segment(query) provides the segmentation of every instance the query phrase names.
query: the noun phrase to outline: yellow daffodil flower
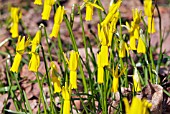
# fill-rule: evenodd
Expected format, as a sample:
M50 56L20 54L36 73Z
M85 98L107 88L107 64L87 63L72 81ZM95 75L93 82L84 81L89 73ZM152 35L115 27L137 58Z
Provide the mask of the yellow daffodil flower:
M126 55L126 50L129 57L129 50L127 45L126 42L125 42L122 40L121 39L119 46L120 47L118 51L119 55L120 58L124 58Z
M69 62L66 56L65 55L64 53L64 55L65 59L69 66L70 72L70 84L72 89L77 89L77 72L76 72L78 64L78 60L79 56L77 51L76 53L73 49L70 53L70 58Z
M114 15L110 24L109 25L109 30L108 37L109 43L108 41L108 46L111 46L113 33L116 31L116 24L119 18L119 14L121 14L117 11Z
M119 83L119 78L124 72L126 68L125 66L122 71L121 71L119 75L118 74L118 65L117 63L116 68L115 70L113 66L113 78L112 87L111 91L115 93L118 91Z
M103 67L108 65L108 47L109 43L108 34L107 28L108 27L104 26L100 29L100 24L98 24L98 33L101 44L101 63Z
M148 33L155 33L156 31L154 22L154 18L150 17L148 17Z
M125 106L126 114L149 114L148 108L151 108L152 106L152 104L148 102L148 101L144 99L142 100L138 98L135 96L135 98L134 96L132 100L131 107L129 104L127 98L123 98L123 99Z
M63 114L70 114L70 105L71 91L71 87L69 86L68 88L68 86L65 82L65 87L62 87L62 95L64 100L63 109Z
M44 5L42 15L42 19L45 20L49 20L51 10L53 5L54 5L55 1L53 0L44 0Z
M52 80L54 87L54 93L58 93L61 92L60 80L58 76L57 76L55 72L57 72L57 68L55 64L53 63L55 62L51 62L51 68L52 76Z
M141 53L145 54L146 53L146 49L145 44L142 38L139 38L138 41L137 53Z
M71 51L70 54L69 66L70 72L70 82L72 89L77 89L77 74L76 70L78 65L78 56L79 56L77 52L73 51Z
M101 24L102 26L105 25L106 25L110 22L114 15L117 11L120 6L122 1L120 0L118 0L116 3L111 5L109 9L109 11L107 15Z
M101 59L101 53L100 51L97 55L97 62L98 68L97 75L97 79L99 84L103 83L104 70L103 67Z
M64 14L65 10L64 12L64 6L61 7L60 5L57 9L57 10L54 17L54 25L52 30L52 34L51 32L50 37L57 37L58 36L59 28L60 30L60 25L63 19Z
M38 30L36 33L36 34L31 42L32 46L32 51L30 52L35 52L36 48L36 46L40 44L41 40L41 30Z
M12 35L12 38L16 38L20 35L18 33L18 29L19 15L19 8L15 7L11 7L11 11L12 25L10 31Z
M35 72L37 72L40 64L40 58L39 54L35 53L30 54L32 55L29 63L29 70Z
M38 5L42 5L42 0L35 0L34 3L34 4Z
M153 11L152 0L144 0L144 12L146 16L151 17L152 17L153 13L152 14Z
M156 32L154 24L153 12L154 10L152 4L152 0L144 0L144 12L147 17L148 15L148 33L152 33Z
M142 11L139 11L137 8L132 10L133 18L133 22L136 24L140 24L141 20Z
M14 61L10 70L10 71L18 73L16 72L18 72L18 68L21 60L22 58L22 54L24 53L25 45L25 38L24 36L21 40L21 36L19 36L16 48L16 55L14 59Z
M22 55L17 52L14 59L12 66L10 70L10 71L15 72L16 72L17 74L18 70L22 57Z
M86 7L86 15L85 20L87 21L91 21L92 20L93 12L93 7L95 7L103 11L104 11L104 9L98 5L96 4L96 0L94 0L94 3L90 2L87 1L89 0L84 0Z
M39 44L40 44L41 36L41 30L39 30L37 31L35 36L31 42L32 45L31 52L36 52L36 49Z
M141 91L141 86L139 76L137 70L137 68L135 68L134 73L133 77L132 75L133 78L134 90L137 92Z

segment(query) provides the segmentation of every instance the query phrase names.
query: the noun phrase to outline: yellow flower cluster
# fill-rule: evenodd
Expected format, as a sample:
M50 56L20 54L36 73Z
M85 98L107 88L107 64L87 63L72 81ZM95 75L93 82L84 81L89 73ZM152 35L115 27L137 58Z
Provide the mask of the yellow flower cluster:
M128 28L128 30L130 34L130 49L133 50L137 50L138 53L146 53L146 49L144 41L144 37L143 39L140 35L140 27L139 25L141 21L142 12L140 11L137 10L139 9L134 9L132 10L133 14L133 21L131 23L131 27L126 21L126 25ZM138 40L138 45L136 49L136 46L136 40Z
M103 67L108 65L109 64L108 61L108 54L109 52L108 47L111 46L112 40L112 36L116 29L116 24L118 20L119 16L118 8L120 7L121 1L121 0L118 1L118 2L112 5L109 9L109 11L106 17L101 24L98 24L98 34L101 45L101 49L100 51L97 55L98 72L98 82L99 84L103 83L103 78L104 72Z

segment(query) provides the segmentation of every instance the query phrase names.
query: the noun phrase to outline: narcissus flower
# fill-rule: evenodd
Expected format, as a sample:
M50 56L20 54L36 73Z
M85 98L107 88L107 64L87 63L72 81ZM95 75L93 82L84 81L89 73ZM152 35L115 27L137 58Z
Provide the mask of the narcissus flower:
M148 108L151 108L152 106L152 104L148 102L148 101L144 99L142 100L138 98L135 96L134 98L133 96L132 102L130 107L127 99L128 98L123 98L123 99L125 106L126 114L149 114Z
M11 13L12 23L10 31L12 35L12 38L16 38L20 35L18 33L18 29L19 15L19 8L15 7L11 7Z
M22 57L22 55L17 52L14 59L13 64L10 70L10 71L15 72L16 72L17 74L18 70Z
M135 68L134 73L133 77L132 75L133 78L134 90L137 92L141 91L141 86L139 76L137 70L137 68Z
M89 0L84 0L86 7L86 15L85 20L87 21L91 21L92 20L93 12L93 7L95 7L103 11L104 11L104 9L98 5L96 3L97 0L94 0L94 3L90 2L87 1Z
M73 49L70 53L70 57L69 62L66 56L65 55L65 59L69 66L70 74L70 84L72 89L77 89L77 72L76 72L78 64L78 60L79 56L78 52L75 52Z
M54 93L58 93L61 92L60 80L58 76L56 75L57 69L56 64L55 66L54 62L51 62L51 68L52 76L52 80L54 87Z
M119 51L118 49L119 56L120 58L124 58L126 55L126 51L129 56L129 49L126 43L127 42L125 42L122 40L121 39L119 46Z
M144 0L144 12L146 16L151 17L152 17L153 13L152 14L153 11L152 0Z
M152 17L148 17L148 33L155 33L156 31L154 22L154 18Z
M36 52L36 49L39 44L40 44L41 36L41 30L39 30L37 31L35 36L31 42L32 48L31 47L31 52Z
M104 70L103 67L101 59L101 53L100 51L97 55L97 63L98 67L97 76L97 80L99 84L103 83Z
M42 5L42 0L35 0L34 3L34 4L38 5Z
M14 59L14 61L10 70L10 71L18 73L16 72L18 72L18 68L21 60L22 58L22 54L24 53L25 45L25 38L24 36L21 40L21 36L19 36L16 48L16 55Z
M58 35L58 34L60 27L61 22L62 22L65 11L64 10L64 6L59 6L57 9L57 10L54 17L54 23L53 27L52 32L50 35L50 37L57 37Z
M125 66L122 71L121 71L119 75L118 74L118 63L115 70L113 66L113 78L112 87L111 91L115 93L118 91L119 83L119 78L124 72L126 68Z
M35 72L37 72L40 64L40 58L39 54L35 53L30 54L32 55L29 63L29 70Z
M152 3L152 0L144 0L144 12L147 17L148 15L148 33L152 33L156 32L154 24L153 12L154 10Z
M116 25L119 18L120 13L119 12L118 10L114 15L110 24L109 25L109 30L108 37L109 43L108 41L108 46L111 46L113 33L116 31Z
M64 84L66 85L62 87L62 95L64 100L63 109L63 114L70 114L70 105L71 91L71 86L68 87L67 83Z
M49 20L51 10L53 5L54 5L55 1L53 0L44 0L44 5L42 15L42 19L45 20Z
M120 0L118 0L116 3L111 5L109 9L109 11L107 15L101 24L103 27L103 25L107 25L112 19L114 15L117 11L120 6L122 1Z
M145 54L146 53L146 49L145 44L142 38L140 37L138 40L138 41L137 53L144 53Z

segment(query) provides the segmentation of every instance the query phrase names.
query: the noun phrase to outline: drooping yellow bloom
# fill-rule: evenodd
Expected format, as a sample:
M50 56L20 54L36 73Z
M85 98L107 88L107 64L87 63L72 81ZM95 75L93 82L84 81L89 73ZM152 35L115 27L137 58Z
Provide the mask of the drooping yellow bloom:
M21 36L19 36L16 48L16 55L14 59L14 61L10 70L10 71L18 73L16 72L18 72L18 68L21 60L22 58L22 54L24 53L25 45L25 38L24 36L21 40Z
M15 72L16 72L17 74L18 70L22 57L22 55L17 52L14 59L13 64L10 70L10 71Z
M53 5L54 5L55 1L53 0L44 0L44 5L42 15L42 19L45 20L49 20L51 10Z
M107 25L112 19L114 15L117 11L120 6L122 1L120 0L118 0L116 3L111 5L109 9L109 11L107 15L101 24L103 27L103 25Z
M151 17L152 17L153 13L153 11L152 0L144 0L144 12L146 16Z
M152 33L156 32L155 28L154 23L153 13L154 9L152 5L152 0L144 0L144 12L147 17L148 15L148 33Z
M29 70L35 72L37 72L40 64L40 58L39 54L35 53L30 54L32 55L29 63Z
M118 49L119 56L120 58L124 58L126 55L126 51L129 56L129 50L127 45L126 42L125 42L122 40L121 39L119 46L119 51Z
M71 88L73 89L77 89L77 72L76 72L78 64L78 57L79 57L78 53L73 50L70 52L70 59L68 63L69 64L70 74L70 80ZM66 61L68 61L67 59Z
M116 24L119 18L119 14L120 14L118 10L114 15L112 19L110 20L112 20L110 24L109 23L109 27L108 40L109 38L108 46L111 46L113 33L116 31Z
M123 99L125 106L126 114L149 114L148 108L151 108L152 106L152 104L148 102L148 101L144 99L142 100L138 98L135 96L135 98L134 96L132 100L131 107L129 104L127 98L123 98Z
M139 76L137 70L137 68L135 68L134 71L134 75L132 76L133 78L134 90L137 92L141 91L141 86Z
M103 11L104 11L104 9L98 5L96 4L96 0L94 0L94 3L90 2L87 1L89 0L84 0L86 7L86 15L85 20L87 21L91 21L92 20L93 12L93 7L95 7Z
M155 33L156 31L154 22L154 18L150 17L148 17L148 33Z
M31 47L31 52L30 52L32 56L31 57L29 64L29 70L35 72L37 72L40 64L40 57L37 51L36 52L37 47L40 43L41 37L41 32L42 31L38 30L35 36L31 42L32 48Z
M104 71L101 59L101 53L100 51L97 55L97 62L98 68L97 75L97 79L99 84L103 83Z
M34 4L38 5L42 5L42 0L35 0L34 3Z
M63 19L64 14L65 10L64 12L64 6L59 6L57 9L57 10L54 17L54 23L53 27L52 32L50 35L50 37L55 37L55 39L58 35L59 29L60 29L60 25Z
M101 44L101 63L103 67L108 65L108 48L109 42L108 35L107 26L103 26L100 30L100 24L98 24L98 33Z
M146 53L146 49L145 44L142 38L139 38L138 41L137 53L144 53L145 54Z
M54 87L54 93L58 93L61 92L60 80L58 76L56 75L57 69L56 64L55 66L54 62L51 62L51 68L52 76L52 80Z
M16 38L20 35L18 33L18 29L19 15L19 8L15 7L11 7L11 11L12 25L10 31L12 35L12 38Z
M69 86L68 88L68 86L65 82L65 87L62 87L62 95L64 100L63 109L63 114L70 114L70 105L71 91L71 87Z
M113 78L112 87L111 91L115 93L118 91L119 83L119 78L124 72L126 68L125 66L122 71L121 71L119 75L118 74L118 63L115 70L113 66Z
M39 44L40 44L41 36L41 30L39 30L37 31L35 36L31 42L32 45L31 52L36 52L36 49Z

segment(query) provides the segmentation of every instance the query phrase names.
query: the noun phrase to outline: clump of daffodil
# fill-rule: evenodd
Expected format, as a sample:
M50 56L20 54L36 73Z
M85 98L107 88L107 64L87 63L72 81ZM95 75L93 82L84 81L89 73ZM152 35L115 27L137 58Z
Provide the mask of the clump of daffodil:
M139 25L141 21L141 17L142 13L141 11L138 11L138 9L134 9L132 10L133 16L133 21L132 21L130 26L126 21L126 25L130 34L130 49L132 50L136 50L137 49L136 46L136 40L138 40L140 35L139 31L140 33L140 26Z
M40 43L41 37L41 32L42 31L38 30L35 36L31 42L32 48L31 47L31 52L30 52L31 54L31 58L29 64L29 70L35 72L37 72L40 64L40 57L38 53L38 49L37 51L38 48L37 48Z
M71 85L68 87L67 83L64 84L66 85L62 87L62 96L64 100L63 109L63 114L70 114L70 101L72 89L71 91Z
M26 44L25 40L25 36L24 35L21 39L21 36L19 36L16 48L16 54L11 68L10 71L18 73L16 72L18 72L18 68L20 64L22 57L22 53L23 55L26 45L24 44Z
M113 66L113 78L112 87L111 91L114 93L116 93L118 91L119 83L119 78L124 72L126 68L125 66L124 68L120 73L118 76L118 63L115 70Z
M77 73L76 69L77 71L78 61L79 56L78 52L77 52L73 50L70 52L70 59L69 60L65 57L66 60L68 64L70 72L70 84L72 89L77 89Z
M98 5L96 3L97 0L94 0L94 3L91 2L87 0L84 0L86 8L86 15L85 20L87 21L91 21L92 20L93 12L93 7L95 7L103 11L104 11L104 9Z
M128 56L129 56L129 49L126 42L122 40L120 40L118 52L120 58L124 58L126 55L126 51Z
M148 18L148 33L152 33L156 32L154 23L153 12L154 8L152 4L152 0L144 0L144 12L145 14Z
M49 20L51 10L53 5L54 5L55 1L56 0L44 0L44 5L42 15L42 19L45 20Z
M56 75L57 71L57 68L55 64L53 63L55 62L51 62L51 66L52 80L54 88L54 93L58 93L61 92L60 80L58 76Z
M112 4L109 8L109 10L107 15L101 24L102 26L105 25L106 25L111 22L115 15L115 14L120 6L122 1L120 0L116 1L118 2Z
M64 6L59 6L56 11L54 18L54 23L53 27L52 32L50 35L50 37L57 37L58 36L59 28L60 30L60 25L63 19L64 14L65 10L64 12Z
M42 0L35 0L34 3L34 4L38 5L42 5Z
M136 96L134 97L133 97L131 105L129 107L129 103L127 99L128 98L123 98L123 102L124 100L126 114L149 114L148 108L149 110L152 106L153 105L146 100L147 99L142 99L142 100L136 97Z
M19 36L18 32L18 28L19 18L21 18L21 14L19 14L19 8L17 7L11 7L11 12L12 24L10 30L11 35L12 33L12 38L17 38Z
M135 68L134 71L134 75L131 77L133 78L134 90L137 92L141 91L141 86L139 76L137 70L137 68Z

